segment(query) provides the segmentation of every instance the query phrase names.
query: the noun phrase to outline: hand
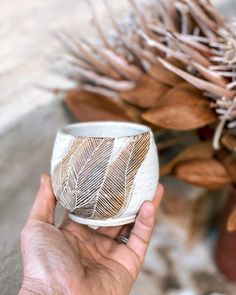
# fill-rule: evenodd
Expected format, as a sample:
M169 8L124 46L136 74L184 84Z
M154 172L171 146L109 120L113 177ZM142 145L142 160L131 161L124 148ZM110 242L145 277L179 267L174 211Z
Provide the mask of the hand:
M54 217L56 204L56 200L51 187L50 177L47 175L42 175L40 188L30 214L29 219L22 232L21 237L21 249L23 258L24 270L24 280L19 295L37 294L44 295L62 295L66 294L71 295L124 295L129 294L142 265L151 236L152 230L154 225L155 213L163 194L163 189L160 184L155 198L152 202L146 201L142 206L134 224L132 230L130 226L107 227L100 228L96 231L82 225L77 224L69 220L66 214L59 228L54 225ZM119 244L114 238L121 233L129 236L128 244Z

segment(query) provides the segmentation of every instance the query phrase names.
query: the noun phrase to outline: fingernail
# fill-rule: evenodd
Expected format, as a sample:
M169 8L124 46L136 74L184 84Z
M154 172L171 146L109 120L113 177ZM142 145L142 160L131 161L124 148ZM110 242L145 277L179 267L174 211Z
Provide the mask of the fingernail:
M143 206L144 206L143 215L145 215L147 218L153 215L154 210L154 206L153 206L152 202L148 201L146 201Z

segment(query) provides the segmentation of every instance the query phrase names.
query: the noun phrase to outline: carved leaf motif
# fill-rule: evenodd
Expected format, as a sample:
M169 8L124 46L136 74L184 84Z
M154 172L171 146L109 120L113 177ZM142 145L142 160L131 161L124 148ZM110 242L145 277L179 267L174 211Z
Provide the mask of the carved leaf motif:
M62 201L67 209L70 210L73 205L72 204L70 198L67 197L69 193L68 191L69 177L69 173L71 161L73 160L74 156L82 143L83 140L80 138L76 138L72 143L66 155L63 159L56 167L53 173L52 178L52 185L54 192L57 197L58 201Z
M112 156L115 138L88 138L75 140L66 156L58 165L52 175L53 183L53 187L59 201L70 211L74 214L83 218L104 219L115 217L122 212L129 202L132 192L135 177L148 152L150 144L150 134L148 133L142 135L130 138L125 146L121 149L117 155Z
M76 209L75 213L86 218L101 219L110 218L114 217L122 213L129 201L131 196L134 180L139 168L143 162L149 149L150 139L149 132L147 134L130 139L130 141L112 161L110 162L104 175L102 185L99 183L100 188L91 195L90 201ZM79 195L78 199L80 199Z
M96 192L99 188L108 165L114 144L114 139L92 138L79 138L74 140L70 149L65 157L58 165L52 175L53 183L53 188L59 201L70 211L72 212L77 206L89 201L92 196L91 192L95 190ZM90 179L97 179L93 182L88 180ZM78 205L78 198L80 202Z
M87 139L84 145L79 149L78 153L71 164L71 176L70 174L72 192L74 193L70 196L75 202L74 206L71 211L73 211L83 207L89 204L89 208L86 208L86 218L93 214L94 204L96 201L97 192L99 191L100 187L104 180L104 176L107 172L108 165L111 157L114 144L114 138L107 139L95 138ZM81 211L81 217L83 214Z

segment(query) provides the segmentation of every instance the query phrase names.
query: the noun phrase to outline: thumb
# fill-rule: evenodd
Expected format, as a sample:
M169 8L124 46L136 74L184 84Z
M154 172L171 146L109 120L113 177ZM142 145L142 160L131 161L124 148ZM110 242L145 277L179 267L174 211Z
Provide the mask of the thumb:
M29 217L29 221L36 220L41 221L47 223L54 224L55 209L56 205L56 200L53 192L52 189L50 176L44 173L41 177L40 186L39 190L37 194Z

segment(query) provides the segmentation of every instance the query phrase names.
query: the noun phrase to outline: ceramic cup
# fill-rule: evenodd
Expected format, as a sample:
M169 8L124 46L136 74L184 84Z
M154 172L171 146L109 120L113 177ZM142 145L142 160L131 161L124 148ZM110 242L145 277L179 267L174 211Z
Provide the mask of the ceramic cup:
M153 200L157 186L159 174L157 151L153 135L150 129L143 125L121 122L92 122L90 123L81 123L67 126L58 132L55 144L51 166L52 186L57 199L60 204L69 211L69 217L76 222L96 227L105 226L113 226L127 224L133 222L142 204L146 200Z

